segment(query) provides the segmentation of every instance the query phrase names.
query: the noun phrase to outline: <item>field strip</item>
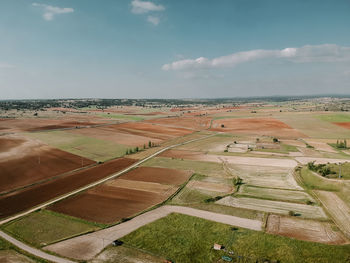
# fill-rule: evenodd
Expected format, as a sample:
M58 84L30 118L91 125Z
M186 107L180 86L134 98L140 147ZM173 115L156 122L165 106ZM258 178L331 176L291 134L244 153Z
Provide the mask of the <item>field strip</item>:
M320 191L314 191L321 202L330 214L339 228L340 228L347 237L350 238L350 209L334 192Z
M347 159L334 159L328 158L310 157L295 157L295 160L304 165L310 162L316 161L315 162L316 164L320 164L335 163L344 163L348 161Z
M101 251L113 241L119 239L141 227L155 221L168 215L171 213L178 213L201 218L208 220L258 231L262 231L262 221L243 218L211 212L196 209L187 207L175 206L168 206L166 205L140 215L128 221L115 226L92 233L80 236L70 239L45 247L48 250L59 254L63 256L80 260L88 260L92 258Z
M166 147L143 159L137 162L125 169L119 172L108 177L86 186L78 189L70 193L61 196L30 209L24 212L20 213L16 215L0 221L0 225L4 224L8 222L23 216L45 207L59 201L86 190L93 187L101 184L109 180L119 176L127 172L141 164L149 160L163 152L169 149L189 143L211 137L217 134L212 134L204 137L191 140L177 144ZM50 255L43 252L39 250L32 248L4 233L0 231L0 235L6 240L11 243L15 245L17 244L21 246L20 248L27 252L36 256L44 258L43 256ZM66 259L61 259L58 257L50 259L49 261L62 263L67 262L72 262L70 261L63 261Z
M19 248L29 253L39 257L51 261L49 262L66 263L74 263L74 261L69 260L52 255L44 252L40 250L27 245L19 241L12 237L1 231L0 232L0 236Z

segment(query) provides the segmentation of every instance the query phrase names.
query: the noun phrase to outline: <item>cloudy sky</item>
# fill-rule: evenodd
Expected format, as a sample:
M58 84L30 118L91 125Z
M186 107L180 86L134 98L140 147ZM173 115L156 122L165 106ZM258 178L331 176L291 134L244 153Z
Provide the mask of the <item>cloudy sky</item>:
M350 0L175 0L32 0L0 0L0 99L43 98L194 98L279 95L340 94L350 94Z

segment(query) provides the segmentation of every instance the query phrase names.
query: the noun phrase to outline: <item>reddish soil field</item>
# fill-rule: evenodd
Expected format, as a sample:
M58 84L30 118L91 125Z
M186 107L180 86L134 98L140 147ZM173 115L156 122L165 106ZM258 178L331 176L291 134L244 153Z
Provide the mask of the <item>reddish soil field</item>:
M134 215L167 199L168 196L158 194L147 191L136 190L111 186L101 185L87 192L65 200L61 202L54 204L50 209L54 211L85 219L90 221L102 223L112 223Z
M77 126L87 126L91 125L100 124L99 122L95 122L83 121L82 122L76 121L69 121L69 118L60 120L44 119L36 119L3 119L0 123L0 129L9 132L16 132L35 131L48 130L66 128L73 128Z
M333 123L341 127L348 129L350 129L350 122L335 122L337 123Z
M128 123L124 123L115 125L108 126L110 127L120 131L122 131L133 134L149 137L161 140L165 140L180 136L183 136L188 134L193 133L193 131L186 129L182 128L168 127L155 124L146 123L142 122L132 122Z
M141 147L145 144L146 145L148 145L149 141L151 141L158 144L162 142L161 140L139 135L132 134L124 132L117 131L114 129L107 126L102 126L104 127L99 127L84 129L75 129L67 131L69 132L82 135L100 139L109 141L128 146L137 146Z
M244 118L246 119L238 118L234 118L230 119L222 119L213 121L213 124L211 130L216 131L224 132L241 133L262 135L275 136L286 138L292 137L295 138L302 137L306 137L305 135L297 131L291 127L284 123L276 119L270 118ZM224 124L224 128L220 127Z
M10 149L18 146L25 142L25 140L21 139L17 139L4 137L0 137L0 152L4 152L10 150Z
M20 157L22 158L11 159L4 161L0 161L0 193L3 192L8 191L29 185L45 179L51 178L53 177L94 163L94 161L57 149L46 146L42 146L32 150L31 154Z
M192 173L189 171L183 171L172 169L163 168L145 167L139 167L119 177L121 179L131 180L138 181L151 182L165 184L170 184L179 185L185 182L190 177Z
M202 152L191 151L179 150L175 150L171 149L164 152L159 155L160 157L175 158L181 159L181 158L185 159L198 160L204 160L206 155Z
M209 128L211 120L211 118L207 117L171 117L167 118L164 118L154 119L146 121L146 122L166 125L172 127L178 127L196 130L201 130Z
M122 170L136 162L136 160L125 158L120 158L94 167L73 173L58 177L56 179L24 189L24 190L1 196L0 197L0 218L4 218L35 206L59 196L72 191L108 176Z

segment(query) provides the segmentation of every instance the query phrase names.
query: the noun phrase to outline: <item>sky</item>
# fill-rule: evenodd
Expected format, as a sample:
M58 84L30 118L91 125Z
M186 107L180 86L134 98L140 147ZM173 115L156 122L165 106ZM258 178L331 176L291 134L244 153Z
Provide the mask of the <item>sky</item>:
M153 0L149 1L137 0L0 0L0 99L93 98L208 98L292 95L350 94L350 0Z

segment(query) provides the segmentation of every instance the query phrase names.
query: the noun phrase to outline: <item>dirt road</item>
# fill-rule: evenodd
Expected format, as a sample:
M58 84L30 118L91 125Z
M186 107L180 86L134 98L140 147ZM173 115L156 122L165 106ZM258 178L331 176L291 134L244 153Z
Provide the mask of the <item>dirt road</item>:
M163 206L161 207L138 216L127 222L102 230L89 234L73 238L45 247L48 251L54 252L63 256L80 260L88 260L92 258L101 251L113 241L119 239L141 227L166 216L172 213L178 213L192 216L230 225L241 227L258 231L262 231L262 221L243 218L195 209L186 207L176 206Z

